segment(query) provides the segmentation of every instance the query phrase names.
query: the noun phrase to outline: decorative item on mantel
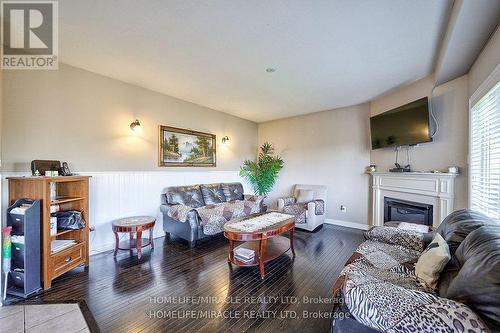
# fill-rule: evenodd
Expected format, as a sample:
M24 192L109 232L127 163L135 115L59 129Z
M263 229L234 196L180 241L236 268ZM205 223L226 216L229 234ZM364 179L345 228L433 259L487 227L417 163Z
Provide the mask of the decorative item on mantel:
M366 169L366 172L369 173L378 171L376 169L376 165L374 164L369 165Z

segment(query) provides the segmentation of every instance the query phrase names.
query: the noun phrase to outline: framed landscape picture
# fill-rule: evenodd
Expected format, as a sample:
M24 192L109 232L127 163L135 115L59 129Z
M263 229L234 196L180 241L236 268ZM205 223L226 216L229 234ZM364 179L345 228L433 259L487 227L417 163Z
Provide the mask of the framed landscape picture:
M216 167L216 136L212 134L177 128L165 126L159 126L159 166L164 167L177 167L181 166L196 167Z

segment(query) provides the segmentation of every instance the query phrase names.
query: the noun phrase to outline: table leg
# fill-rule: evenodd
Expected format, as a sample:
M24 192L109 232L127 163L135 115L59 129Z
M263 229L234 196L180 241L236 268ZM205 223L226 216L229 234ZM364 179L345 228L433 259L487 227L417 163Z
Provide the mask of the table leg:
M116 257L118 251L119 243L119 236L117 232L115 231L114 230L115 240L115 246L114 255L112 256Z
M132 241L134 238L134 234L133 232L129 232L130 245L131 245ZM132 246L130 246L130 250L129 251L131 256L133 253Z
M264 259L265 257L265 250L267 242L267 240L265 239L261 239L259 242L259 268L261 279L264 279L265 275Z
M290 247L294 258L296 256L294 248L294 239L293 241L294 235L294 228L290 229Z
M151 249L154 250L153 232L154 229L152 227L149 231L149 238L151 246Z
M142 231L140 230L139 229L136 233L136 244L138 259L142 258L141 257L142 251Z
M229 239L229 250L228 263L231 264L233 262L234 258L234 240Z

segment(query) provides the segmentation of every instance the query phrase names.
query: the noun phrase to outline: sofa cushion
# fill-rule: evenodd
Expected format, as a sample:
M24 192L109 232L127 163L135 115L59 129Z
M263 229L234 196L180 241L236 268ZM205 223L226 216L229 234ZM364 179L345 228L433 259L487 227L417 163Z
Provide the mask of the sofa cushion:
M419 232L424 233L428 233L430 230L428 225L424 225L415 223L401 222L399 222L396 227L399 229L403 230L407 230Z
M431 288L436 289L438 279L445 266L451 258L448 246L446 242L438 232L432 241L420 256L415 266L415 272L417 277L424 283Z
M200 186L204 201L206 205L221 203L221 202L225 202L226 200L221 184L204 184Z
M297 203L296 202L296 198L292 196L288 197L284 197L280 198L283 200L283 205L285 206L293 204Z
M219 233L223 231L223 227L225 223L235 218L242 217L261 212L261 200L254 201L244 200L237 200L213 205L209 205L197 208L196 210L200 219L203 228L203 232L207 235L211 235Z
M344 267L340 275L344 275L346 278L346 282L349 281L357 285L361 285L373 283L389 283L406 289L424 292L434 295L435 293L433 290L420 283L416 277L413 269L410 269L402 265L396 265L389 269L381 268L375 266L363 257L362 258Z
M243 187L241 183L224 183L220 185L222 185L223 193L227 201L239 200L243 200L244 198L244 192Z
M312 200L321 199L326 201L327 199L327 186L319 185L298 184L297 183L294 187L293 192L292 192L294 197L298 197L298 191L303 189L308 190L312 190L314 195L313 196Z
M296 192L298 192L298 195L296 199L296 203L306 203L312 201L314 197L314 191L312 190L300 189Z
M403 230L396 228L392 227L378 226L380 227L375 227L370 230L365 232L364 235L366 239L382 242L390 244L398 245L421 252L425 249L425 234L413 231Z
M296 224L305 224L306 220L307 204L301 203L297 203L295 204L289 205L284 207L283 209L283 213L294 215Z
M453 255L460 244L471 232L485 225L498 225L498 223L485 215L468 209L463 209L454 212L447 216L439 226L437 230L446 241L449 247L451 255Z
M409 274L372 268L357 262L344 268L345 274L345 281L342 294L350 313L361 323L372 328L388 332L484 332L486 329L481 319L465 305L436 295L419 286L416 279Z
M458 300L467 304L480 315L491 330L500 331L500 226L483 226L470 233L461 244L455 252L456 263L460 269L456 277L449 281L449 286L446 291L445 297Z
M421 252L398 245L390 244L369 240L367 240L358 246L355 252L357 258L361 257L375 267L383 269L390 269L394 267L407 262L414 261L419 257L420 253Z
M173 205L183 205L188 206L194 208L200 207L205 205L201 191L200 186L196 185L188 186L169 187L166 193L167 203Z

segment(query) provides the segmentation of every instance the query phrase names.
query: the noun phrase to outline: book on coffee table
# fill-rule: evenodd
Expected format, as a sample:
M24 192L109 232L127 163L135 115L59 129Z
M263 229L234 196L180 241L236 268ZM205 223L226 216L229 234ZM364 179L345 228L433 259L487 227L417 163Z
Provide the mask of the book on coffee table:
M247 260L253 260L255 256L255 252L256 251L245 248L239 247L234 250L234 253L236 257L241 258Z

